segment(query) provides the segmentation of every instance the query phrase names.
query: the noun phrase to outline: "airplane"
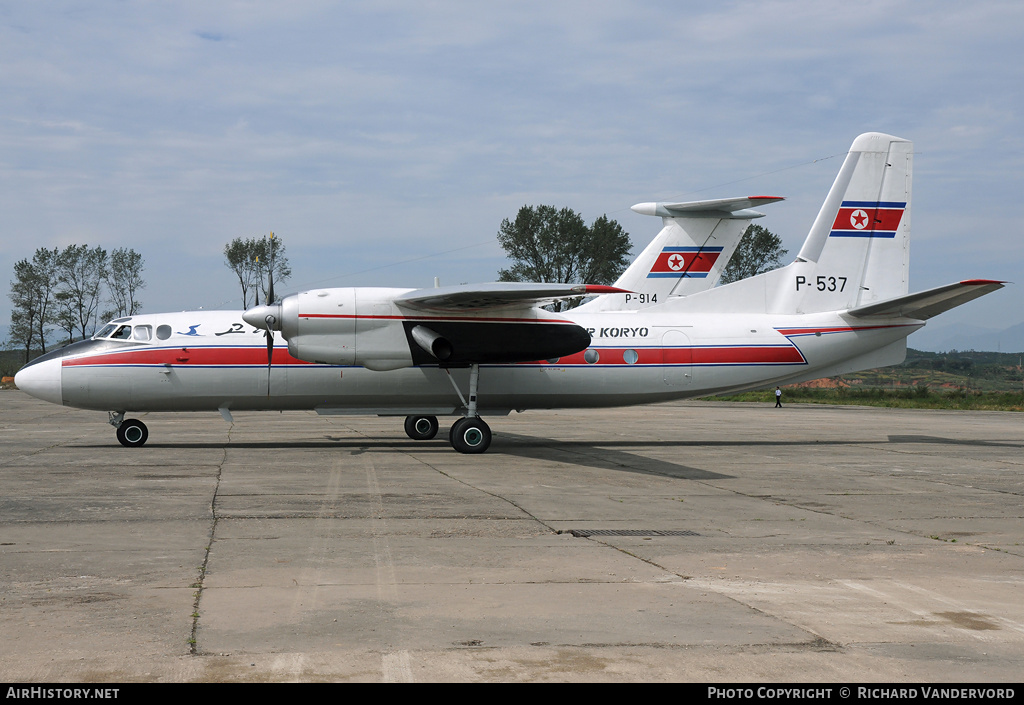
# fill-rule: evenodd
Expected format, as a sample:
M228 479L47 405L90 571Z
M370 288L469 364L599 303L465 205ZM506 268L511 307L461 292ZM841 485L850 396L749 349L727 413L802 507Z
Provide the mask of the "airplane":
M883 133L864 133L855 140L796 258L787 266L722 286L713 286L751 220L764 215L753 209L782 199L767 196L635 205L633 211L662 218L663 228L614 284L496 283L427 288L317 288L275 299L271 279L268 302L241 311L203 311L138 315L112 320L92 337L32 360L15 375L16 386L39 399L66 406L107 412L119 442L126 447L143 447L149 436L147 425L127 413L217 410L230 423L238 410L313 410L322 415L343 414L405 416L405 432L412 440L430 440L439 432L438 416L455 416L448 442L459 453L483 453L493 436L483 417L539 409L629 406L775 386L901 363L906 357L906 337L936 315L1003 287L1004 281L971 279L908 294L910 217L913 144ZM577 308L558 313L543 308L554 300L592 296Z

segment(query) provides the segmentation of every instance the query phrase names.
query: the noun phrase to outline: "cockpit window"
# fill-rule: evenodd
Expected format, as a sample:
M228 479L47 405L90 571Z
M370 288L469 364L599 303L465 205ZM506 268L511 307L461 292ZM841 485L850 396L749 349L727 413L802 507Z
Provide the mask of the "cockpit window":
M113 339L118 339L127 340L131 338L132 326L122 325L112 335L108 336Z
M158 339L162 340L166 340L171 336L172 330L169 325L159 325L156 330L156 335Z
M116 325L112 324L108 324L93 336L95 338L105 338L109 336L117 327Z
M148 325L137 325L134 327L133 338L137 341L148 341L152 339L152 326Z

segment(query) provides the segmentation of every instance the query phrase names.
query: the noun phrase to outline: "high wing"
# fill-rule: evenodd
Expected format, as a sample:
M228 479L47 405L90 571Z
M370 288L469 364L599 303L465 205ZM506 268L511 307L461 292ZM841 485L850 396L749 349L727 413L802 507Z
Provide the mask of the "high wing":
M414 290L393 299L398 307L422 311L433 311L464 312L513 307L532 307L545 305L560 299L610 293L629 293L626 289L609 286L579 284L581 285L506 282L453 286Z
M902 317L920 320L926 320L946 311L1004 287L1004 282L992 280L966 280L864 306L851 309L846 313L857 318L878 317Z

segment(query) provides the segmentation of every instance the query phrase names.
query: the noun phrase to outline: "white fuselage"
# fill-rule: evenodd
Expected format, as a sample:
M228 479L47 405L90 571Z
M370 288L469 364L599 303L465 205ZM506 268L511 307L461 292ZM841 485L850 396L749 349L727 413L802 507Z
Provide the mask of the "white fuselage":
M480 366L479 413L504 414L512 410L622 406L714 394L830 375L901 361L905 348L905 337L922 324L905 318L867 324L832 313L793 315L753 314L687 314L655 310L561 314L589 331L593 342L587 350L556 360ZM465 368L445 369L436 365L377 371L358 366L317 364L292 358L279 334L275 341L272 366L268 370L265 332L243 322L239 311L204 311L136 316L125 322L149 339L93 340L68 348L64 354L26 367L19 374L18 383L40 398L73 407L111 411L295 410L312 408L322 413L459 415L465 407L452 381L465 395L470 372Z

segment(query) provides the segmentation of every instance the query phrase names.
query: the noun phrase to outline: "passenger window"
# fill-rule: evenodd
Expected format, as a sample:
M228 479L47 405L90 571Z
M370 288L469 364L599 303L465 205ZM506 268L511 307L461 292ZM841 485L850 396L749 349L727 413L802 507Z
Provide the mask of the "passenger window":
M131 338L132 328L131 326L120 326L114 334L110 336L113 339L118 339L127 340Z
M169 325L159 325L156 330L156 335L158 339L162 340L166 340L171 336L172 330Z
M133 338L138 341L149 341L152 337L152 327L149 325L139 325L134 327L134 331Z

